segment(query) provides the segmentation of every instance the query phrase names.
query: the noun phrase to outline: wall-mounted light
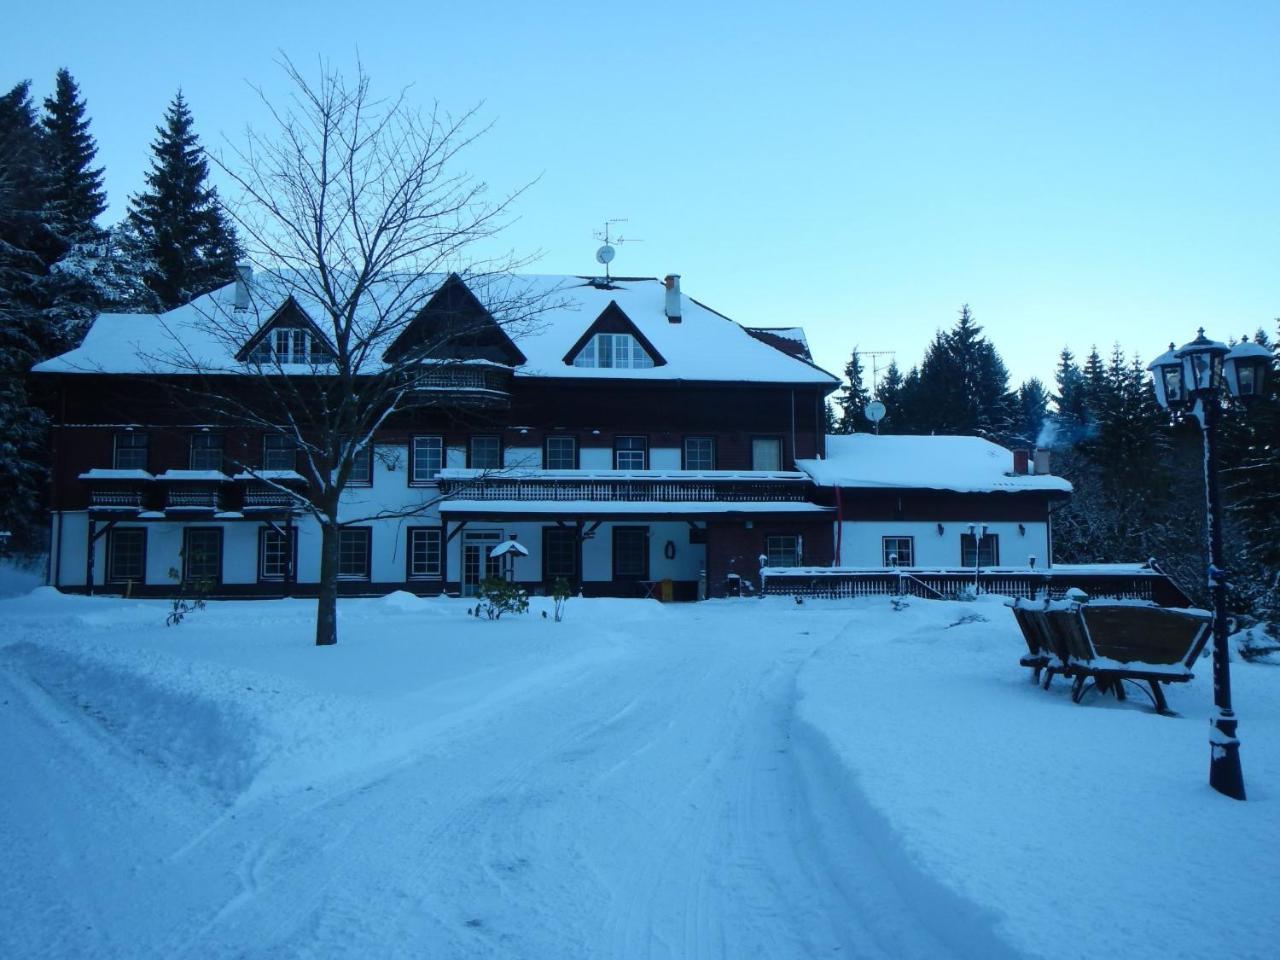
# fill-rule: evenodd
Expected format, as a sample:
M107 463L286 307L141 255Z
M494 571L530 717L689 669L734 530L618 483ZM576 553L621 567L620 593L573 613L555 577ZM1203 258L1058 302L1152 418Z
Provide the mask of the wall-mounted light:
M1025 537L1026 533L1026 528L1023 523L1019 523L1018 526L1019 534Z
M936 523L937 534L940 536L944 535L945 529L942 523Z

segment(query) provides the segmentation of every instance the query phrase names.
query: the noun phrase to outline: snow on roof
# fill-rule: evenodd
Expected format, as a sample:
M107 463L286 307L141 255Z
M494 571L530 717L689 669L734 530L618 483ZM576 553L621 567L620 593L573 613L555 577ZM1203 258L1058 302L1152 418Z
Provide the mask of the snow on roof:
M529 550L515 540L508 540L495 546L490 552L490 557L497 558L510 553L525 557L529 556Z
M665 311L665 287L659 279L616 279L604 287L583 276L517 275L466 280L473 293L503 322L504 307L526 313L530 303L537 304L535 317L504 328L527 359L514 369L519 376L567 379L741 381L836 386L839 378L766 344L740 325L682 294L682 323L669 323ZM36 365L35 371L49 373L242 373L252 368L234 356L291 294L322 329L327 329L324 311L288 276L259 274L254 277L252 305L249 310L235 311L233 283L162 314L99 314L79 348ZM566 354L612 301L620 308L667 362L654 368L578 368L565 362ZM421 302L447 278L429 274L373 291L369 297L385 302L394 295ZM381 369L382 340L388 346L403 327L379 336L379 345L364 368L369 374ZM789 333L769 332L795 340L804 337L795 327ZM312 368L298 363L287 368L289 373L304 373Z
M154 479L152 474L144 470L138 469L117 469L93 468L79 475L79 479L90 481L118 480L125 481L149 481Z
M826 437L827 459L799 460L796 465L808 474L818 486L852 488L910 488L965 492L1005 492L1036 491L1069 493L1072 488L1068 481L1052 475L1012 475L1013 456L1010 450L982 438L965 436L879 436L868 433Z
M188 482L192 481L203 482L229 482L230 478L222 472L214 470L178 470L170 469L160 474L155 478L161 481L169 481Z

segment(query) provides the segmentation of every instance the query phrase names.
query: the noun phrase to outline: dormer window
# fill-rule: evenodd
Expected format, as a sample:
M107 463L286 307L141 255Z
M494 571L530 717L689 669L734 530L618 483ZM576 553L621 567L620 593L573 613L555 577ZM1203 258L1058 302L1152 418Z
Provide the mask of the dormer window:
M300 327L277 326L266 334L252 352L251 359L258 363L303 364L327 361L329 352L321 345L315 343L311 333L308 329Z
M628 333L597 333L591 337L574 358L573 363L574 367L601 368L653 368L654 360L634 336Z

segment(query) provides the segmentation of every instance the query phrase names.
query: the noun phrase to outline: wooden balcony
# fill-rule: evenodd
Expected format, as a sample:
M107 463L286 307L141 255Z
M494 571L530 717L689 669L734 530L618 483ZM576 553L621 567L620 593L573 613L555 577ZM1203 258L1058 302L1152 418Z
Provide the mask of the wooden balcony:
M447 402L454 405L492 407L505 407L510 405L510 384L513 371L500 365L487 366L460 364L456 365L441 365L416 374L413 389L417 403L428 405Z
M803 476L781 479L769 474L756 481L740 473L717 477L704 473L683 478L673 474L659 476L631 475L603 476L599 475L569 476L575 471L563 471L554 476L546 475L507 476L501 473L475 477L450 476L459 471L444 471L439 480L441 493L451 498L470 501L539 501L558 502L573 501L674 503L777 502L807 502L807 482Z
M245 487L243 494L243 511L287 511L299 505L299 499L286 492L264 484Z

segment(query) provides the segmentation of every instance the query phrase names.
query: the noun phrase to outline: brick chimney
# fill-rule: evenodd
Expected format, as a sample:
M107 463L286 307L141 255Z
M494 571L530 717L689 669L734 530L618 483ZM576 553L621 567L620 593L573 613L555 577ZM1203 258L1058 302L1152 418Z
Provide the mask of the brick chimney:
M1050 456L1051 452L1049 448L1040 447L1035 450L1034 455L1034 473L1037 475L1048 475L1051 471Z
M1025 449L1016 449L1012 451L1013 455L1013 473L1016 475L1026 475L1029 471L1030 452Z
M680 284L680 275L670 274L665 277L663 282L666 289L665 302L665 312L669 322L675 324L682 323Z

